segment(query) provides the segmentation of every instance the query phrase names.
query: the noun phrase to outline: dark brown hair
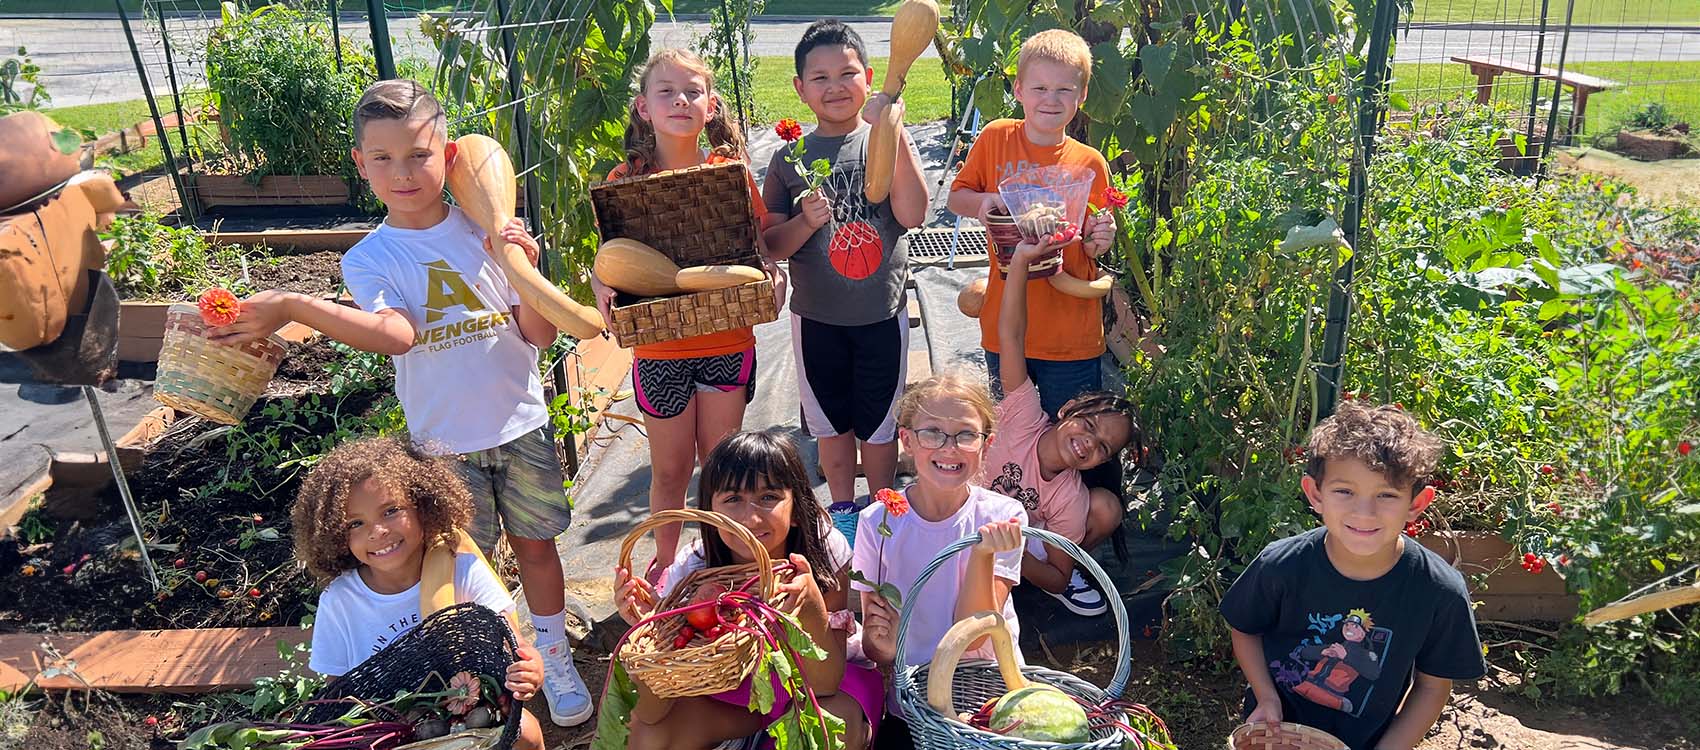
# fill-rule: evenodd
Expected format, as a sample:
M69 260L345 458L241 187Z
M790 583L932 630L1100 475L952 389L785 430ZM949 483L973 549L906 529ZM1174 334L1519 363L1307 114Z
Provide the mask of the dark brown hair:
M786 537L785 553L802 555L812 567L817 583L823 591L837 588L837 572L827 553L824 536L833 529L825 520L807 471L794 444L782 435L764 431L748 431L729 435L713 448L703 464L699 484L698 509L710 511L714 497L725 492L751 492L766 488L788 490L791 494L791 528ZM736 564L736 559L716 528L703 523L701 530L705 561L710 568Z
M1109 391L1085 391L1063 405L1057 416L1059 422L1074 418L1087 418L1108 415L1122 416L1129 424L1129 440L1122 445L1110 447L1112 459L1124 449L1132 447L1135 460L1143 462L1145 455L1145 436L1136 416L1136 411L1132 401Z
M639 88L630 105L624 140L627 167L630 175L635 176L655 171L657 162L655 132L651 123L643 119L639 113L637 100L647 90L650 73L662 65L671 65L703 77L707 84L708 94L714 97L713 111L704 129L712 154L731 159L744 159L745 143L743 133L731 120L728 106L714 93L714 76L712 70L695 53L675 48L666 48L656 52L648 59L639 78Z
M472 518L472 497L448 458L431 456L404 437L373 437L342 444L323 457L305 477L291 511L296 557L321 584L359 566L347 543L347 500L353 489L369 479L376 482L393 497L407 499L422 527L425 544L448 540L455 529L466 526Z
M1371 406L1353 400L1340 403L1334 414L1318 423L1312 430L1307 447L1309 457L1306 472L1317 482L1322 482L1328 461L1332 459L1359 459L1374 471L1382 472L1392 484L1409 483L1413 496L1427 485L1435 471L1444 445L1439 438L1424 430L1409 413L1394 405Z
M390 79L374 83L365 90L355 106L353 121L353 131L355 147L360 149L362 135L365 124L374 120L399 120L430 119L434 125L446 138L447 128L446 115L440 103L428 89L416 81L409 79Z

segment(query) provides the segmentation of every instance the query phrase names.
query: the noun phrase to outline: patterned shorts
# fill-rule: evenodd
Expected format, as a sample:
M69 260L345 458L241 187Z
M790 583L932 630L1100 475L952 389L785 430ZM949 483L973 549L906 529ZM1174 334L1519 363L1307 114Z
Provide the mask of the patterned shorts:
M752 399L755 391L754 373L756 356L754 347L741 352L716 356L678 359L635 359L633 374L634 395L639 408L648 416L665 419L676 417L684 412L697 392L729 392L742 388L746 389L746 404Z
M550 429L544 426L497 447L461 455L457 467L474 500L474 516L469 532L475 541L487 554L492 552L502 532L524 539L553 539L571 524L571 509L563 487L563 473Z

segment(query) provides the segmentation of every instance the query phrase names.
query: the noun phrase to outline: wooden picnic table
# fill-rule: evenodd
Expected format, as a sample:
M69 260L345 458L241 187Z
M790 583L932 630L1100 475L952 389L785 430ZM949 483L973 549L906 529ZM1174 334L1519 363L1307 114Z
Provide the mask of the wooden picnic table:
M1570 87L1573 92L1574 106L1569 125L1569 133L1580 133L1584 122L1588 97L1593 93L1621 86L1619 82L1567 70L1560 74L1557 70L1543 66L1538 69L1529 64L1490 56L1452 56L1451 61L1468 65L1477 79L1477 102L1483 104L1490 103L1495 79L1504 72L1556 81L1561 85Z

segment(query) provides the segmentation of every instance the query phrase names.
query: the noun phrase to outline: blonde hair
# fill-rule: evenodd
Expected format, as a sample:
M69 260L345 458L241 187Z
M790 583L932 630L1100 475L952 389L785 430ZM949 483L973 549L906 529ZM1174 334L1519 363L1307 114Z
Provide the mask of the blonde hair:
M728 108L714 92L715 81L712 69L697 55L687 50L666 47L654 53L647 61L639 78L639 88L630 105L624 143L628 170L634 175L652 171L657 161L654 127L640 116L637 100L647 91L649 75L661 65L671 65L687 72L702 76L707 84L708 94L714 97L713 111L704 129L712 154L731 159L744 159L745 141L742 133L729 116Z
M447 130L446 115L440 103L428 89L416 81L409 79L391 79L377 82L365 89L355 106L353 121L354 146L359 149L364 126L374 120L399 120L430 119L440 134L446 138Z
M897 413L899 425L911 429L915 419L923 410L923 403L935 399L945 399L958 401L967 404L982 420L985 432L992 433L995 421L995 406L985 383L980 378L971 378L955 371L935 375L908 387L898 402Z
M1083 38L1074 32L1063 29L1051 29L1034 35L1022 44L1018 59L1017 80L1031 63L1037 61L1052 62L1075 68L1081 73L1081 86L1089 84L1092 72L1092 58L1091 49Z

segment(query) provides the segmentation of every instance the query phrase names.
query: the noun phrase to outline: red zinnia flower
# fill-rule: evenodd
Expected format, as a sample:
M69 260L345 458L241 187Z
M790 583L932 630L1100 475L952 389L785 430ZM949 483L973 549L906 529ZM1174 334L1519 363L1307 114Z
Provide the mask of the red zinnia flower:
M792 118L784 118L779 121L775 127L776 134L782 139L787 142L794 142L801 138L803 134L802 129L798 121Z
M893 489L885 488L875 492L875 499L882 503L891 515L900 517L910 511L910 506L904 495Z
M216 327L228 325L236 321L240 313L240 303L232 293L224 289L216 287L209 289L200 296L197 304L203 321L209 326Z
M1108 187L1105 193L1105 202L1108 207L1114 209L1120 209L1128 205L1129 199L1127 195L1115 187Z

